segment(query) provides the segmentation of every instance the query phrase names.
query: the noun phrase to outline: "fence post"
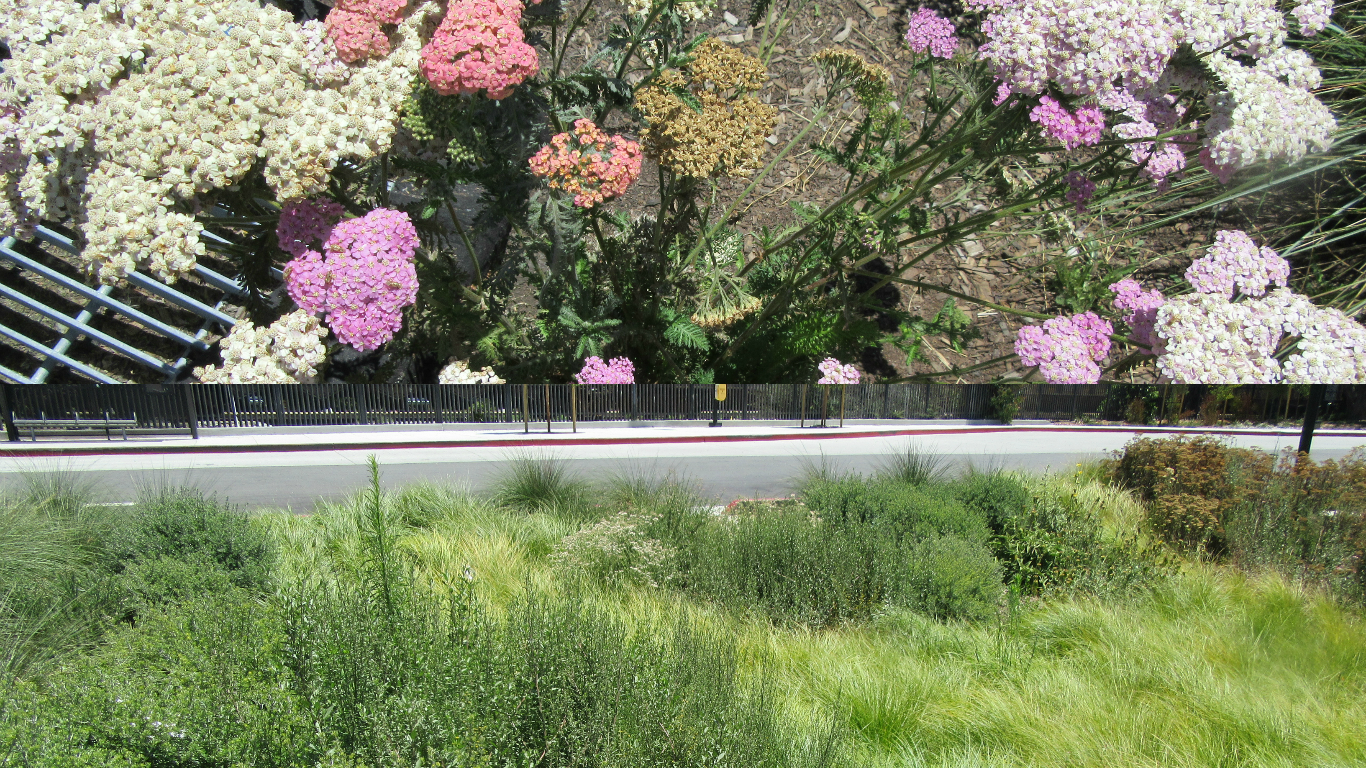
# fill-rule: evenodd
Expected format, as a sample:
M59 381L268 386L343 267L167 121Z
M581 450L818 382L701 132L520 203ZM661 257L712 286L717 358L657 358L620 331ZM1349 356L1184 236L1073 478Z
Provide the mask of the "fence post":
M845 403L847 395L847 388L849 385L841 385L840 422L840 427L844 428L845 410Z
M193 439L199 439L199 428L196 407L194 401L192 389L194 385L188 384L181 384L180 387L182 393L186 419Z
M524 433L529 433L529 411L528 402L529 384L523 384L522 397L522 407L524 419Z
M282 392L280 388L285 385L275 384L269 385L276 412L276 420L275 427L283 426L284 416L284 408Z
M1078 409L1079 385L1073 384L1072 389L1073 396L1072 399L1072 416L1071 420L1075 422L1078 420Z
M437 383L434 387L431 403L433 411L434 417L436 423L444 423L444 413L441 404L441 399L444 385Z
M632 421L639 421L639 403L637 385L633 382L631 385L631 393Z
M804 428L805 415L808 391L808 385L804 383L801 386L801 401L800 416L801 420L800 424L800 428Z
M1301 436L1297 452L1306 456L1310 450L1313 433L1316 427L1318 417L1325 390L1327 385L1323 384L1311 384L1306 409Z
M355 400L357 411L357 423L361 425L367 425L369 422L368 417L365 387L366 386L362 384L353 385L355 393Z
M549 382L544 385L545 389L545 405L546 409L547 433L551 433L551 410L550 387Z
M827 427L828 405L829 385L823 385L821 388L822 394L821 417L821 428Z
M576 396L578 384L571 384L571 421L573 434L577 432L577 400Z
M4 382L0 384L0 401L0 412L3 416L3 422L8 442L18 442L20 438L13 420L12 392L11 384Z

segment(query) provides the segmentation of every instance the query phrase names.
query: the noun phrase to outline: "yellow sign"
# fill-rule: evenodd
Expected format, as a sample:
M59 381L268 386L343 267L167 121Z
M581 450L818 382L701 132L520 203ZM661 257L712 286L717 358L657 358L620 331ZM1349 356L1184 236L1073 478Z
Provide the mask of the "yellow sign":
M715 400L719 402L725 401L727 396L727 384L715 384Z

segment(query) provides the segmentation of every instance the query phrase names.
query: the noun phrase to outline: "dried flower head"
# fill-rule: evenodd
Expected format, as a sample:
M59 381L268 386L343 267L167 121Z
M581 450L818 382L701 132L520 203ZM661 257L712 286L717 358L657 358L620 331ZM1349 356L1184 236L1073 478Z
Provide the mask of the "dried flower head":
M758 169L766 138L771 135L777 119L777 110L747 93L762 86L768 77L760 61L714 40L707 40L696 48L696 58L682 71L668 70L636 94L636 106L648 125L643 134L646 151L665 167L681 175L699 178L718 176L746 176Z
M815 55L814 60L829 71L835 80L842 80L851 87L858 101L866 108L872 109L882 105L891 100L892 77L889 71L880 65L869 62L856 52L842 47L831 47L822 50Z

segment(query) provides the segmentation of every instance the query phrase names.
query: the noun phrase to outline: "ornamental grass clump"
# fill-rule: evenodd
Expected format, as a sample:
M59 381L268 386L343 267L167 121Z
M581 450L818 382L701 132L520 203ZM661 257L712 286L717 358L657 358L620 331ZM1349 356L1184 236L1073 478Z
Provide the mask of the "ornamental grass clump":
M694 50L694 59L682 70L664 70L654 82L637 91L634 104L647 124L643 134L646 152L666 168L684 177L703 178L715 176L748 176L759 168L761 153L776 124L777 110L752 95L766 84L768 76L761 61L709 37Z
M592 121L581 119L574 122L573 131L556 134L547 145L530 158L529 163L533 174L547 179L550 187L572 195L574 204L581 208L590 208L605 201L620 197L639 176L641 168L641 148L639 144L620 135L609 135L599 129Z

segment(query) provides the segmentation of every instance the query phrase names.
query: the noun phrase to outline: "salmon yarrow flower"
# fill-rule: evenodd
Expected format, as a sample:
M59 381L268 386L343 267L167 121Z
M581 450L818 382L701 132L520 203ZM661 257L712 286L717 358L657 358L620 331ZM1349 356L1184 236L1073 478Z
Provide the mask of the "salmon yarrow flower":
M574 196L574 204L582 208L590 208L598 204L621 196L640 175L642 150L639 144L620 135L608 135L586 118L575 121L572 131L555 135L549 143L528 160L534 174L547 179L550 188L564 191Z

